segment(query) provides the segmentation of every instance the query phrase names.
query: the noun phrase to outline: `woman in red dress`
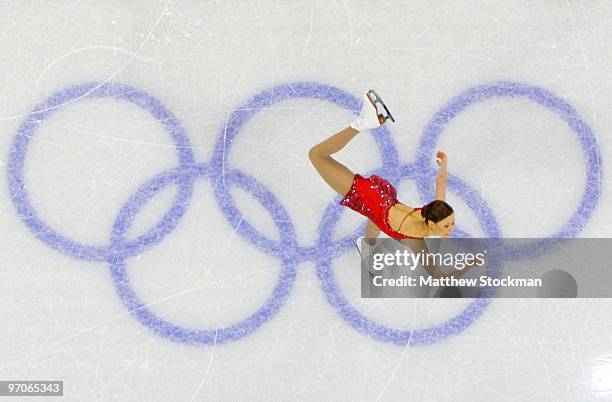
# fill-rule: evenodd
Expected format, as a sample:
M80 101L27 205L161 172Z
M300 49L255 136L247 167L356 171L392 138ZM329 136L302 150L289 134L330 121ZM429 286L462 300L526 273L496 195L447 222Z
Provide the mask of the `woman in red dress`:
M441 151L436 152L437 162L440 168L436 181L436 192L434 200L420 208L411 207L398 201L396 189L385 179L375 175L365 177L354 173L344 165L334 159L331 155L339 151L356 135L362 130L379 127L388 119L395 121L382 99L371 89L364 97L361 113L350 122L350 126L337 133L311 148L309 152L310 161L324 180L334 191L343 196L340 204L349 207L368 218L365 234L367 248L364 255L371 254L374 243L381 231L411 248L415 252L430 252L424 238L431 237L448 238L454 228L455 216L453 208L444 201L447 182L447 155ZM436 266L427 264L424 269L435 278L455 276L459 277L466 273L468 269L446 273Z
M365 234L366 239L376 239L381 230L396 240L411 239L420 239L433 236L447 238L454 228L455 218L453 209L444 201L447 182L447 155L441 151L437 152L437 162L440 168L436 181L436 191L435 200L418 209L398 202L396 189L385 179L375 175L364 177L354 173L344 165L334 159L331 155L339 151L356 135L361 131L378 127L385 123L387 119L395 120L380 97L371 89L364 97L361 113L350 122L350 126L337 133L311 148L309 154L310 161L327 184L343 198L340 204L351 208L369 219Z

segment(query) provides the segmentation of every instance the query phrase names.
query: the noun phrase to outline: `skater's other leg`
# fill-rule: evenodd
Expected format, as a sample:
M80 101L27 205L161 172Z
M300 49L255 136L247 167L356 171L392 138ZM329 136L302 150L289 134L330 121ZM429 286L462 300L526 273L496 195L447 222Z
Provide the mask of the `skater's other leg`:
M371 220L368 220L368 222L365 231L365 239L368 244L373 245L376 243L376 239L377 239L381 231Z
M309 159L320 175L331 188L339 194L344 196L350 189L354 179L354 173L348 168L329 156L339 151L359 132L351 127L347 128L337 133L320 143L311 148L309 152Z

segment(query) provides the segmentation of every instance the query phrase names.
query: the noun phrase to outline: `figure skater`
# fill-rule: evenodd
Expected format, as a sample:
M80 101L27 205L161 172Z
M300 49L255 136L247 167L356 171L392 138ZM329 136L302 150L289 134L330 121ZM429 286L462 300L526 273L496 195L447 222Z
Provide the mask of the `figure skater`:
M447 183L447 155L441 151L437 151L437 163L440 168L436 181L435 200L418 209L398 202L396 189L385 179L376 175L365 177L355 173L330 156L345 147L348 142L361 131L379 127L389 119L395 121L385 104L375 91L371 90L364 95L363 105L360 114L351 120L350 126L333 135L310 149L309 154L310 161L324 180L335 191L343 197L339 204L349 207L369 219L365 230L365 239L371 246L382 231L393 238L407 245L415 252L428 249L423 239L427 237L437 237L448 238L453 230L455 222L455 215L451 206L444 201ZM447 276L436 267L425 267L436 278Z

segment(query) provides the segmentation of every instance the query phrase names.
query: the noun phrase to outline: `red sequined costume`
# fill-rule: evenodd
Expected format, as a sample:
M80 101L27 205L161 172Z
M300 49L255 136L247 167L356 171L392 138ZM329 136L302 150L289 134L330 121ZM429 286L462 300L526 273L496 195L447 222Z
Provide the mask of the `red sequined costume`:
M393 230L388 222L389 211L391 207L398 203L396 190L387 180L375 175L365 178L358 174L355 174L352 186L340 203L340 205L346 206L370 219L379 229L391 237L397 240L406 238L421 239L420 237L416 237L408 236ZM413 212L422 208L416 208Z

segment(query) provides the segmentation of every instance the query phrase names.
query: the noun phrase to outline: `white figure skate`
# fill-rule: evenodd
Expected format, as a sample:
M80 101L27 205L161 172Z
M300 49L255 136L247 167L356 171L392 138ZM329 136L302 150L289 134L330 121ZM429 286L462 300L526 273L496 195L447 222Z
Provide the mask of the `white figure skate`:
M351 121L350 126L356 130L361 131L378 127L385 123L388 118L395 123L394 118L380 96L375 91L371 89L363 96L363 105L360 114Z
M375 252L383 252L382 243L378 239L374 245L370 245L369 243L365 241L365 237L361 236L355 240L355 246L357 250L361 257L362 263L365 262L367 271L373 276L379 273L373 269L372 258Z

